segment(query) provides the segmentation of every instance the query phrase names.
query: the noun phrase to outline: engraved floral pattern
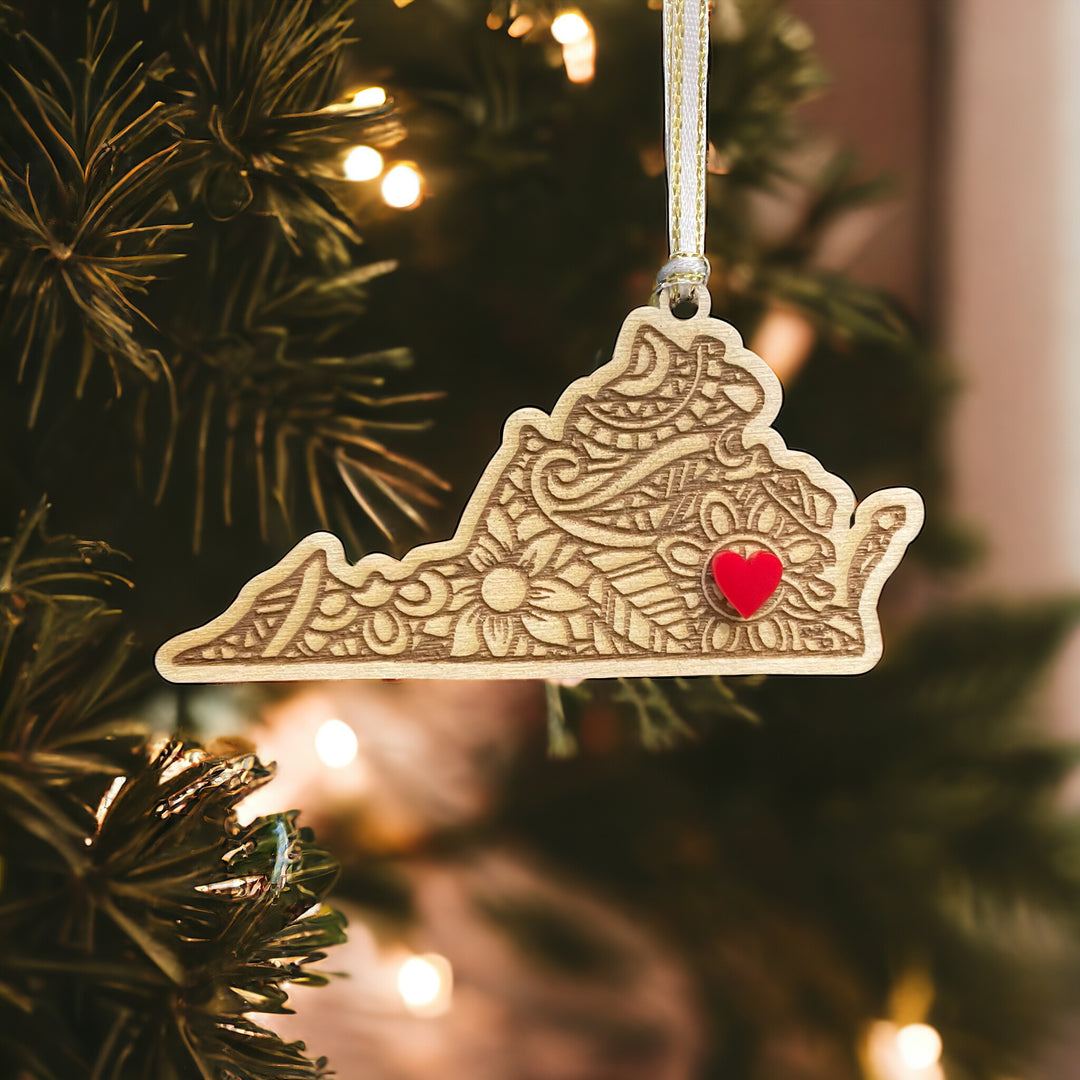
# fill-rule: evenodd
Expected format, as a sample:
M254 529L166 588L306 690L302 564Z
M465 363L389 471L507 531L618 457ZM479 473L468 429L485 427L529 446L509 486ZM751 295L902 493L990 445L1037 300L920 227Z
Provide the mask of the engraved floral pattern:
M460 612L451 647L452 656L473 656L485 646L494 657L542 655L553 646L565 646L587 623L581 611L591 606L587 595L580 590L590 575L590 569L579 557L579 547L545 524L537 515L523 515L516 523L498 506L486 517L486 526L468 560L479 576L462 593L470 599Z
M802 670L801 661L842 657L853 671L872 664L880 647L874 608L881 587L922 522L922 500L907 488L878 492L856 510L850 490L807 455L790 452L770 426L780 401L775 377L726 324L705 317L682 322L656 309L640 309L628 318L611 364L566 390L550 417L527 409L508 420L503 446L481 480L454 540L417 549L399 563L378 554L348 567L334 538L321 534L304 541L277 567L253 581L223 617L164 646L160 664L172 678L261 677L264 668L346 677L395 673L514 675L516 665L529 664L528 674L572 674L575 663L641 661L661 671L766 670ZM729 549L746 557L763 548L778 556L784 571L775 593L749 619L740 617L717 589L707 570L714 552Z

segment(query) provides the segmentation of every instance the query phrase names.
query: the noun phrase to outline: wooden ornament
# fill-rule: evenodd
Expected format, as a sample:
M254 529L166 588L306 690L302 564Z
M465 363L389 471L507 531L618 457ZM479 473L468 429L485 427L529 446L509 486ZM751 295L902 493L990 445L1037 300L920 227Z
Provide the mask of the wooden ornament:
M321 532L302 540L278 565L250 581L224 615L165 644L157 654L158 670L174 683L341 678L569 678L770 673L860 673L874 666L883 649L876 608L881 589L924 521L922 498L906 487L879 491L857 505L849 487L807 454L791 451L771 426L781 404L780 382L730 325L709 317L707 293L700 289L697 315L680 320L666 306L637 308L626 319L611 361L565 390L551 414L524 408L508 418L501 446L478 483L452 540L415 548L400 561L375 553L349 565L337 538Z

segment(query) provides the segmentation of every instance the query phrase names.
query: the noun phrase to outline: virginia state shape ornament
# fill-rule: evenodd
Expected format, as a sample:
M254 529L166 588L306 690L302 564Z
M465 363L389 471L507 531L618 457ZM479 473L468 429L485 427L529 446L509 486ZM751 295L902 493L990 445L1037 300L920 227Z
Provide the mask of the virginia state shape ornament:
M771 426L781 404L780 382L730 325L709 316L708 292L700 287L696 315L678 319L666 302L629 313L610 362L565 390L550 415L530 408L514 412L451 540L415 548L399 561L376 553L350 565L337 538L321 532L302 540L279 564L250 581L223 615L164 644L156 658L160 672L175 683L340 678L569 678L769 673L858 673L872 668L883 652L876 607L883 586L923 523L923 500L907 487L878 491L857 505L850 487L811 456L790 450Z

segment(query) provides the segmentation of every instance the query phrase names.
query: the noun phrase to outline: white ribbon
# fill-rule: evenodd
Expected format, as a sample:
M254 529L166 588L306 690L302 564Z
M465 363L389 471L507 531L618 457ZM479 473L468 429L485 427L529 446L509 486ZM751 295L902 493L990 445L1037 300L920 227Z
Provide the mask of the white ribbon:
M707 122L707 88L709 33L709 0L663 0L663 21L665 96L665 143L668 185L669 260L657 277L657 293L674 284L681 297L693 296L693 286L707 282L710 268L705 255L706 190L708 147Z

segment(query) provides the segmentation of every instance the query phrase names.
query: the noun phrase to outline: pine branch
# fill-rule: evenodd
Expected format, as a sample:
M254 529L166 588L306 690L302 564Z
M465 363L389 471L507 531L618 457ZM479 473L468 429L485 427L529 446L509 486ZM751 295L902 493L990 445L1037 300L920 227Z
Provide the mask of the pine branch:
M70 767L73 775L94 769L98 758L83 758L80 748L83 728L93 728L100 746L106 746L110 729L97 727L105 714L127 690L116 678L129 652L129 642L116 630L117 613L106 598L118 588L131 586L126 578L100 564L115 561L119 555L104 543L81 541L69 536L50 537L45 531L46 504L43 500L32 512L22 515L16 535L0 541L0 756L6 753L45 771ZM115 736L131 734L128 726L122 723Z
M313 511L321 527L353 535L356 505L391 539L402 520L426 528L418 507L438 505L433 493L447 486L435 474L390 445L398 437L427 429L416 410L441 395L429 393L392 394L385 387L393 373L411 365L411 357L402 349L355 353L355 325L366 309L371 283L396 268L392 262L353 267L332 275L297 273L279 241L270 241L259 261L239 270L224 290L214 279L195 285L186 305L171 314L178 351L169 361L185 405L180 417L181 449L195 457L196 475L194 541L197 550L212 497L227 524L254 508L263 538L279 516L292 533L296 514ZM165 495L174 445L167 440L159 447L162 464L156 497ZM151 449L156 425L141 420L143 449Z
M547 683L549 751L555 757L573 757L583 740L588 741L588 727L598 722L602 725L613 715L625 736L652 750L668 749L696 739L727 721L758 722L757 714L739 699L729 681L716 677L697 678L588 680L572 687ZM737 683L752 686L761 680L742 678Z
M205 748L171 739L152 744L132 716L134 684L126 674L130 643L119 631L117 614L101 597L124 580L98 566L108 547L43 534L44 503L24 518L15 536L0 543L3 650L0 671L0 1072L24 1069L36 1080L196 1080L227 1075L242 1080L311 1080L324 1075L325 1060L308 1060L300 1043L287 1044L249 1019L250 1012L286 1012L284 983L325 981L306 969L343 937L343 919L322 904L338 873L336 864L288 812L239 826L235 805L273 775L250 751L231 745Z
M25 63L4 69L0 89L7 115L0 132L0 330L14 345L9 358L21 380L36 369L28 419L35 423L54 358L72 356L67 375L80 396L96 359L107 362L118 394L127 380L168 380L160 352L144 342L141 329L150 325L140 299L165 266L181 256L171 249L171 234L187 226L176 218L167 184L177 156L176 124L179 108L154 99L148 88L166 72L163 61L143 62L132 48L123 53L111 43L116 27L116 9L110 5L88 16L86 59L70 74L47 47L25 32L19 36Z
M1 331L13 337L19 377L37 366L29 419L39 415L50 367L57 357L77 357L73 379L81 397L97 358L109 364L116 396L129 386L135 393L119 415L129 419L138 451L137 484L161 502L179 454L188 455L194 544L199 549L213 498L227 524L243 512L239 494L251 490L263 539L279 520L291 535L313 516L323 528L337 528L358 549L360 516L391 538L403 522L426 529L419 507L438 505L431 492L446 486L432 472L390 445L397 436L426 428L413 409L437 395L387 393L387 374L409 364L405 350L356 347L356 327L371 282L394 264L355 265L356 234L350 211L341 206L343 149L358 141L386 145L401 135L389 106L361 107L335 99L349 23L342 0L168 6L160 33L171 52L151 62L141 42L119 42L120 0L109 0L90 9L85 56L70 77L62 61L26 31L21 36L28 75L12 66L4 94L13 108L6 124L0 118L0 277ZM200 224L179 242L180 214ZM143 485L147 454L157 470ZM267 233L265 215L281 227Z
M184 36L188 48L180 60L182 92L188 104L182 143L192 169L192 193L214 219L224 222L249 211L275 218L293 251L313 253L323 266L347 266L352 246L360 242L349 212L334 195L342 183L341 158L347 148L358 143L386 147L403 135L389 105L361 107L337 98L342 52L350 42L350 0L238 0L234 3L210 5L201 13L190 7Z

